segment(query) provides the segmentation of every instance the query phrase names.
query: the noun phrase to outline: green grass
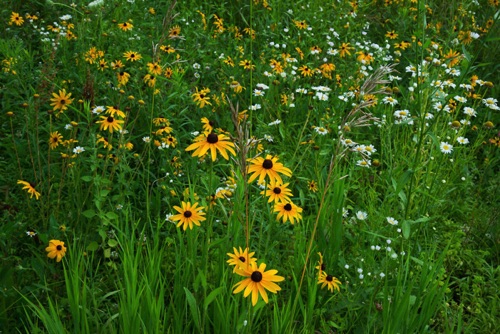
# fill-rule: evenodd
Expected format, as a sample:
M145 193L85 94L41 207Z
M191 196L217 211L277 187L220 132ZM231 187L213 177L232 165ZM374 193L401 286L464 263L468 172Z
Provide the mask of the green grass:
M0 171L1 207L0 327L7 333L252 333L497 333L499 275L498 222L499 149L498 72L498 2L492 1L330 1L241 0L224 2L184 1L103 1L92 2L7 1L1 10L0 35L0 119ZM263 191L278 186L289 189L292 220ZM228 263L234 248L248 251L265 270L243 265L237 270ZM258 282L262 273L269 302L260 293L254 306L251 290L233 293L238 282ZM254 175L253 166L269 168L270 159L283 182L276 184L273 175L248 182ZM46 256L50 240L63 241L66 249L60 262ZM190 149L199 140L218 145L227 155ZM196 222L189 227L187 209ZM188 204L203 208L199 211L184 208ZM326 284L335 277L342 284Z

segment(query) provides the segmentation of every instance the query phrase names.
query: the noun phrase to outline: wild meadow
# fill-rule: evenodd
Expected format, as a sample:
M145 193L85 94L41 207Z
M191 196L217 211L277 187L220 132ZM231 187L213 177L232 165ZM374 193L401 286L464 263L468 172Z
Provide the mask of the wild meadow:
M381 0L351 1L327 0L235 0L223 1L179 0L5 0L1 9L0 70L0 210L0 333L491 333L500 332L499 205L500 120L499 113L499 1Z

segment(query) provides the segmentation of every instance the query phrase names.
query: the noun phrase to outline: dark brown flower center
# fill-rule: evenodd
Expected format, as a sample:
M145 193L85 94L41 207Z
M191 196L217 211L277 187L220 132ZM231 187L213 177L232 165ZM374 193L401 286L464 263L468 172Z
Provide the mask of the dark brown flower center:
M273 193L276 194L280 194L281 192L281 188L277 187L276 186L273 190Z
M240 255L239 260L242 262L246 262L246 261L245 257L241 256Z
M251 276L251 280L257 283L261 281L263 277L262 278L262 273L261 273L258 271L254 271Z
M273 164L272 160L268 159L265 159L263 162L262 167L266 169L271 169L273 168Z
M107 119L108 124L109 123L113 123L114 122L114 118L111 116L110 115Z
M290 203L286 203L288 204L285 204L284 209L287 211L291 211L292 209L292 207Z
M205 97L205 95L203 94L199 94L200 99L204 99Z
M60 99L60 104L64 105L66 102L66 100L64 99Z
M190 211L185 211L183 214L185 218L190 218L192 216L192 212Z
M218 140L218 135L214 134L215 133L210 133L207 137L207 142L211 144L213 144L217 143L219 139Z
M135 54L131 54L130 57L130 58L134 58L135 56Z
M328 276L327 274L326 279L328 282L332 282L333 280L333 276L329 275Z
M59 252L60 251L62 250L62 246L61 245L57 245L56 248Z

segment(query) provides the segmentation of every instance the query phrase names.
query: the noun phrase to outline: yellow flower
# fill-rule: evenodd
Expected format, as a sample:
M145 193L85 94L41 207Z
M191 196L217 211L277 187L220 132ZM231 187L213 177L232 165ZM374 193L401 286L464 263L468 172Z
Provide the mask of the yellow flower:
M301 21L295 20L293 21L297 28L302 29L306 29L308 26L305 20Z
M118 26L121 30L126 31L132 30L133 29L133 25L132 24L128 22L123 22L125 23L119 23Z
M281 176L277 173L281 173L290 177L292 174L291 170L283 165L284 164L277 162L279 157L274 157L268 154L265 159L261 157L254 158L249 161L251 165L248 168L248 173L253 173L250 177L248 181L250 183L259 177L258 183L263 184L265 176L269 176L270 180L275 180L280 183L283 183Z
M340 47L339 54L341 58L345 57L347 55L351 55L350 50L354 49L351 46L350 48L350 43L342 43Z
M67 250L65 246L64 247L64 242L57 240L50 240L49 242L49 246L44 249L48 252L47 256L52 259L56 258L56 262L60 262L63 257L64 257Z
M133 51L129 51L124 53L124 57L127 58L125 59L132 62L140 60L143 57L138 53Z
M399 36L398 35L394 30L392 31L388 31L385 36L390 39L395 39Z
M274 282L279 282L284 280L284 277L276 275L278 271L276 270L271 270L265 271L266 267L266 263L261 263L259 267L253 263L244 268L236 269L236 273L247 278L235 284L233 293L235 294L244 291L244 296L245 298L252 294L252 305L255 306L260 295L265 302L268 303L268 296L266 290L268 290L273 293L276 293L282 289Z
M252 257L255 253L256 252L251 252L250 254L247 247L244 251L243 251L241 247L239 247L239 252L237 248L233 247L233 249L234 253L227 253L227 255L231 258L226 262L230 265L234 265L235 266L233 272L236 272L237 269L244 268L251 265L256 265L256 258Z
M175 38L179 37L179 36L181 29L177 24L176 26L175 26L169 30L169 37L171 38Z
M155 62L151 63L151 62L147 64L148 70L151 74L153 74L157 76L162 74L162 67L157 63Z
M27 182L25 181L19 180L18 179L17 184L25 185L24 186L22 189L27 191L31 196L29 197L32 198L34 194L37 200L38 200L40 196L40 193L35 190L34 186Z
M337 278L327 274L326 272L322 271L321 272L319 276L317 284L322 284L321 288L327 287L331 292L334 292L334 288L338 291L340 291L339 285L343 284L337 279Z
M241 66L245 69L249 70L253 70L255 67L255 65L252 65L251 61L249 60L242 60L241 62L240 60L239 66Z
M313 73L312 69L311 69L306 65L302 65L304 66L299 67L299 71L300 71L303 77L311 77Z
M297 206L292 202L279 202L281 203L276 203L274 207L274 212L278 212L277 219L283 218L284 223L290 220L290 224L294 224L296 219L298 223L302 218L301 213L303 209Z
M63 136L57 131L50 133L49 144L49 145L51 149L55 149L61 142L63 138Z
M214 124L212 121L205 117L204 116L201 120L201 121L203 124L203 132L207 134L212 133L214 128Z
M203 133L194 139L195 142L186 148L186 152L187 151L195 150L192 156L196 156L203 157L210 149L212 161L216 161L217 149L226 160L230 160L226 150L235 155L234 146L232 142L228 141L228 137L222 134L218 135L214 133L207 134Z
M196 93L192 94L193 101L197 103L200 108L204 108L206 104L207 105L211 105L211 103L207 100L211 100L210 99L207 95L210 91L211 90L207 88L203 88L200 92L196 86Z
M111 116L100 116L101 120L96 122L96 124L101 124L99 130L105 130L103 131L109 130L110 134L111 133L116 130L117 131L122 129L122 125L124 122L123 120L119 120Z
M9 24L11 25L13 24L17 24L15 25L20 26L24 23L24 19L17 13L12 11Z
M170 220L175 221L179 221L177 227L183 226L183 230L186 230L188 228L193 229L193 224L199 226L200 226L200 221L206 220L205 216L204 218L205 213L201 211L205 208L201 207L197 207L198 203L191 205L191 203L182 201L182 208L174 205L174 209L180 213L171 217L170 216Z
M53 106L53 110L58 110L61 112L67 109L67 106L71 104L73 100L74 99L70 99L71 95L71 93L66 93L65 89L61 90L59 90L59 94L53 93L52 92L53 98L51 98L52 103L49 105Z
M118 86L122 86L126 85L129 80L130 76L130 74L126 72L122 71L118 72L117 73Z
M269 202L285 202L289 201L291 196L293 195L291 191L287 188L289 184L290 183L283 184L273 179L272 179L267 186L268 190L265 190L265 195L269 197L268 203ZM260 194L264 194L264 190L263 192L262 190Z

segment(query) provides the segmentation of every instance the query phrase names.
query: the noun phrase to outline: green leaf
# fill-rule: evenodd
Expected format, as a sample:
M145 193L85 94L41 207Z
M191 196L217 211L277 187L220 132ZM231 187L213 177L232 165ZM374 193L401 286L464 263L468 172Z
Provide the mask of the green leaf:
M117 246L118 244L117 240L113 239L108 239L108 246L112 247L112 248Z
M114 219L118 219L118 215L116 213L112 212L108 212L105 214L106 218L107 218L111 220Z
M224 291L225 287L222 287L222 286L212 291L206 298L204 302L204 309L205 311L209 308L208 307L217 296L223 291Z
M410 234L410 222L406 220L402 222L402 233L404 238L407 239L409 238Z
M110 258L111 250L112 249L108 248L104 250L104 257L106 258Z
M86 249L89 251L93 251L92 252L97 250L99 246L97 242L94 241L92 242L88 245Z
M83 176L82 175L81 180L85 182L89 182L93 180L93 177L91 176Z
M90 209L88 210L87 210L83 212L82 211L82 215L89 219L93 218L96 214L94 210Z
M199 313L196 301L192 293L185 287L184 288L184 289L186 296L192 315L195 325L199 332L200 328L200 322Z
M104 190L101 190L99 194L101 198L102 197L106 197L109 193L110 191L106 189L102 189Z

